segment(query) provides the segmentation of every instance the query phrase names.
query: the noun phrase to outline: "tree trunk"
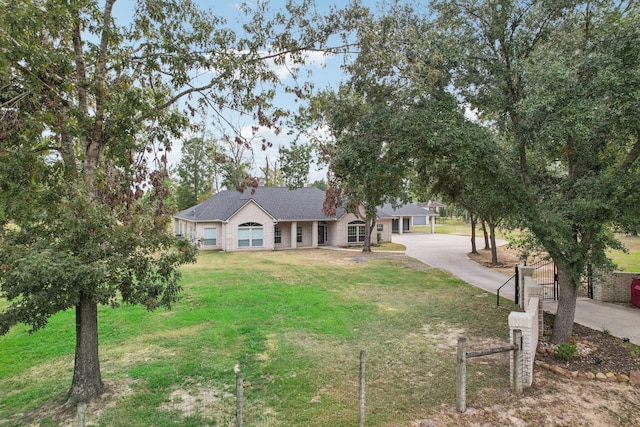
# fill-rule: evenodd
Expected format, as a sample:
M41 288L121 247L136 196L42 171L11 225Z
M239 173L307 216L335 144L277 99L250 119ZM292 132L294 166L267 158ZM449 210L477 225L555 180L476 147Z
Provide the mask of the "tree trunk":
M477 220L474 216L474 215L470 213L469 216L470 216L471 230L471 241L472 253L474 254L478 254L476 243L476 226Z
M576 284L571 282L565 268L558 265L558 273L559 295L558 306L553 328L551 341L556 344L569 342L572 331L574 321L577 295L577 288Z
M481 224L484 238L485 244L485 248L483 249L487 250L491 248L490 244L489 237L487 230L485 221L483 220L481 220Z
M74 369L74 373L71 388L68 394L69 399L84 402L88 402L94 398L99 396L103 391L103 384L101 378L98 351L98 322L97 303L92 300L86 293L82 293L80 297L80 301L76 307L76 343Z
M371 247L371 239L372 231L375 226L375 220L366 219L365 222L365 239L363 247L363 252L372 252Z
M498 264L498 260L497 249L495 234L495 227L493 224L489 224L490 234L491 245L492 265L495 266Z

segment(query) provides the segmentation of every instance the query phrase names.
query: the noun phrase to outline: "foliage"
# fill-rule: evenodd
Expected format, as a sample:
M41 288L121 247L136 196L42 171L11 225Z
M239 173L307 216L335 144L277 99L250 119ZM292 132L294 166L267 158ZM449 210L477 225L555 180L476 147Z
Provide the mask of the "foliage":
M194 259L194 249L170 235L168 222L166 153L189 126L191 118L200 109L211 108L220 120L231 111L249 115L255 120L254 132L261 126L277 129L286 111L271 104L280 80L270 62L301 64L306 48L326 49L329 36L359 13L356 6L351 14L316 16L310 3L302 5L287 4L287 13L270 13L266 2L259 2L254 9L244 6L248 24L237 34L230 30L223 18L199 9L194 2L143 0L128 5L133 10L125 26L114 17L115 0L67 2L63 1L29 2L11 0L0 2L0 75L2 90L0 141L0 209L3 225L10 221L13 226L0 229L0 294L12 303L0 314L0 333L22 321L38 331L58 311L76 307L76 356L70 398L87 401L103 393L98 354L98 304L139 303L150 309L174 303L179 290L177 266ZM240 134L228 137L238 145L247 142Z
M323 191L326 191L327 187L327 184L325 180L317 180L313 182L312 181L311 186L319 189Z
M629 95L638 92L638 76L630 71L638 68L638 26L638 10L635 2L526 2L516 1L483 3L470 1L435 1L441 35L446 36L457 58L454 83L457 91L470 106L478 111L481 118L490 121L501 136L503 155L512 166L504 171L516 180L523 195L512 207L518 227L529 230L559 266L561 294L553 335L553 342L565 342L570 333L575 309L576 287L588 266L607 267L606 247L620 247L607 228L611 223L632 230L634 222L626 212L631 195L636 194L638 146L637 111Z
M265 158L265 166L260 168L263 175L264 182L262 184L266 186L283 186L283 174L282 170L278 168L278 164L277 160L271 163L267 155Z
M193 138L184 142L182 149L182 154L181 159L175 170L180 179L176 190L177 196L178 210L183 210L195 205L208 198L212 195L215 176L217 169L216 161L218 148L214 141L200 138Z
M307 183L312 153L312 145L299 144L294 142L288 148L283 146L279 147L279 157L281 164L280 169L283 175L284 182L287 187L291 189L304 187Z
M387 203L397 204L408 197L408 184L402 177L406 175L407 165L400 161L402 155L399 151L402 146L394 141L392 134L388 132L389 128L381 117L389 116L392 106L367 102L368 97L343 86L336 95L327 93L323 100L323 114L336 141L325 144L322 149L329 165L329 183L324 208L327 214L334 215L336 208L342 206L348 212L353 213L366 222L365 242L364 251L370 251L370 236L377 218L377 207Z
M411 144L404 140L394 124L395 117L416 95L415 91L403 89L404 77L401 65L407 63L402 46L405 27L413 28L422 24L402 5L394 5L388 14L378 18L372 15L362 19L355 38L359 50L353 61L346 66L350 78L335 91L327 90L319 94L312 105L311 114L318 128L327 127L331 133L328 139L319 143L324 162L329 166L328 185L325 209L330 215L340 205L366 222L365 244L364 251L370 250L369 238L374 228L377 215L377 207L386 203L397 205L409 200L411 185L409 178L412 161Z
M577 353L577 346L574 344L564 343L562 343L558 345L557 351L557 355L563 359L568 361L569 360L574 357Z

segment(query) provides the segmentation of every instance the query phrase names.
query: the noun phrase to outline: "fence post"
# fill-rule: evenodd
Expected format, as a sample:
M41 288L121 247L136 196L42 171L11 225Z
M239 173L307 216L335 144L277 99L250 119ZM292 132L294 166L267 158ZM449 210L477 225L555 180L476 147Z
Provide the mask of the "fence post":
M85 402L79 402L77 405L77 417L78 427L85 427L86 423L86 410L87 406Z
M522 331L518 329L513 329L513 343L516 347L513 351L514 362L513 366L514 370L513 372L514 378L513 377L514 391L517 394L522 394L523 388L523 359L522 336Z
M456 407L458 411L462 413L466 411L466 347L467 345L466 338L461 337L458 339L457 352L457 368L456 391Z
M515 279L514 277L515 283L515 287L514 291L515 295L514 302L516 305L520 305L520 266L518 263L515 267Z
M360 354L360 370L359 393L359 420L358 427L364 427L365 423L365 371L366 353L363 349Z
M243 384L243 377L241 373L237 373L236 376L236 424L235 422L236 427L243 427L243 403L244 399Z

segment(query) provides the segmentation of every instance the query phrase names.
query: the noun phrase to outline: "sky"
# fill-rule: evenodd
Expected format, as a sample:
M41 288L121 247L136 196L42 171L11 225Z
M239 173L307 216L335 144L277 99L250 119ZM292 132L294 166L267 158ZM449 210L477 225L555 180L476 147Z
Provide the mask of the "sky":
M310 56L309 67L312 73L312 79L317 90L328 86L337 87L341 80L345 78L340 66L343 58L326 56L319 53L315 53ZM295 136L289 135L286 128L278 136L270 129L262 128L255 141L259 141L264 138L273 143L272 147L263 152L259 146L255 147L252 159L254 166L252 174L256 176L260 176L259 168L264 166L267 155L271 164L278 158L278 146L289 146ZM215 0L196 0L200 7L207 9L211 8L215 14L226 18L228 26L237 31L241 27L237 20L244 18L239 9L241 1ZM126 23L132 13L133 2L122 0L116 3L114 14L119 23ZM242 129L243 136L250 136L253 123L249 117L230 117L231 124ZM171 167L175 167L180 162L182 141L177 139L167 157ZM277 96L275 101L279 107L298 109L298 104L294 103L291 95L282 94ZM312 165L309 174L309 182L326 179L326 169L319 169L316 165ZM274 69L284 83L291 83L292 79L286 67L274 65ZM332 3L340 7L347 5L345 1L328 2L321 0L317 0L319 11L328 10ZM282 0L273 0L268 3L272 9L282 8L286 1ZM220 136L221 132L212 127L207 132L215 137ZM371 3L371 8L376 9L373 0L363 1L364 4ZM202 135L185 135L184 139Z
M344 76L340 66L342 62L342 58L326 56L321 53L308 53L309 66L316 89L322 89L328 86L337 87ZM256 137L256 141L260 141L263 137L274 145L263 152L260 147L255 147L252 159L254 166L252 171L254 175L260 176L259 168L265 166L266 156L272 164L278 158L278 146L288 147L294 139L294 135L289 135L286 128L277 136L272 129L262 128ZM222 1L198 0L197 2L204 8L212 7L215 13L226 17L229 24L233 24L242 15L239 11L239 2L223 0ZM291 95L282 94L276 97L275 102L279 107L298 109L298 105L293 100ZM309 173L309 183L318 180L326 180L326 168L320 168L312 163ZM274 69L284 83L293 83L290 74L286 67L273 65ZM243 136L250 137L253 123L249 120L240 119L239 124L242 128ZM330 2L323 0L317 0L319 11L324 7L327 11L332 3L341 7L346 5L346 1ZM271 8L276 9L284 8L285 0L271 0L269 4ZM175 150L170 161L179 162L179 150Z

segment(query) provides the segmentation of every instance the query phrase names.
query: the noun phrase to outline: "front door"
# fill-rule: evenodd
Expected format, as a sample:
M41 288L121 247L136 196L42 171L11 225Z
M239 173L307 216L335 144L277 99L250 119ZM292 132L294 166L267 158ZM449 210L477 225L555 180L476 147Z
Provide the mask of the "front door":
M318 227L318 245L325 245L327 240L327 238L328 228L326 224L319 224Z

